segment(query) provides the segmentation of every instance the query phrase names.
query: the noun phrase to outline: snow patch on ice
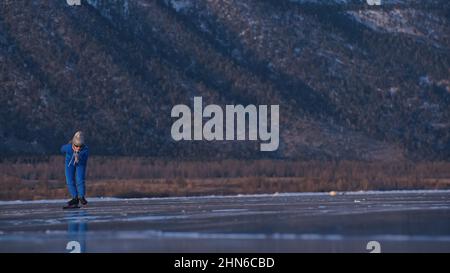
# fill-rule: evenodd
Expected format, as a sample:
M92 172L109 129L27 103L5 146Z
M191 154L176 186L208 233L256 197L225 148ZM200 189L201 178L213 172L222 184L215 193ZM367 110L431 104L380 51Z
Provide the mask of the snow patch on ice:
M413 241L420 242L450 242L450 236L407 235L389 234L383 234L366 237L348 235L334 234L326 234L306 233L302 234L290 233L218 233L192 232L177 232L157 230L148 230L144 231L130 231L108 232L99 232L91 235L103 237L111 236L116 239L128 240L133 239L148 239L152 237L160 238L181 239L198 239L233 240L304 240L341 241L350 239L359 240L357 239L369 240L403 242L409 242ZM89 230L86 234L90 234Z

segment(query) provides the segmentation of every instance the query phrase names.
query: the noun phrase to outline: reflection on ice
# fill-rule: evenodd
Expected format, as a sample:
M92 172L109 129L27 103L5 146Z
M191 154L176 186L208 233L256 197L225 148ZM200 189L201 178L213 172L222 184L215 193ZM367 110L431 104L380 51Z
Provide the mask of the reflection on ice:
M68 246L66 246L66 249L71 249L78 250L77 253L83 253L87 252L86 245L87 217L87 212L84 210L77 210L73 211L69 211L65 213L65 218L67 221L67 234ZM72 244L69 242L73 242Z

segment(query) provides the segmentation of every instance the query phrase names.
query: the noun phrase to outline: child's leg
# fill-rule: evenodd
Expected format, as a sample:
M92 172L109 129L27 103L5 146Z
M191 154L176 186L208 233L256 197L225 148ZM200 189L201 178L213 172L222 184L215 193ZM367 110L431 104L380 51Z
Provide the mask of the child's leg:
M75 183L75 167L72 165L68 166L66 166L65 169L66 182L68 187L68 189L72 197L72 198L76 198L78 195L77 189Z
M80 198L85 197L85 178L86 166L78 165L76 167L76 181L77 185L78 195Z

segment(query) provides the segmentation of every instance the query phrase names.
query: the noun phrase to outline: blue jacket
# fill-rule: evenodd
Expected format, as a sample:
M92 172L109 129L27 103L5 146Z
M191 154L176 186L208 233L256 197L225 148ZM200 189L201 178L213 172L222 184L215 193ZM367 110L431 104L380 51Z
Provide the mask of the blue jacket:
M66 144L61 147L61 152L66 154L65 159L65 166L67 167L71 166L75 166L75 161L74 152L72 148L72 144L70 143ZM89 151L88 146L84 145L80 151L79 152L79 160L77 165L84 166L86 167L89 154Z

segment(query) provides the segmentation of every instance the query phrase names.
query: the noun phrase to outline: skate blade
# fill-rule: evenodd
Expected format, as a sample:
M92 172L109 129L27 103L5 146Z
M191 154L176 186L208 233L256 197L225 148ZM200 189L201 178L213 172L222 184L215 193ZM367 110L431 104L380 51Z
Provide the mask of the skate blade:
M72 209L79 209L82 207L78 206L74 207L73 206L69 207L68 206L64 206L63 208L64 210L69 209L69 210Z

